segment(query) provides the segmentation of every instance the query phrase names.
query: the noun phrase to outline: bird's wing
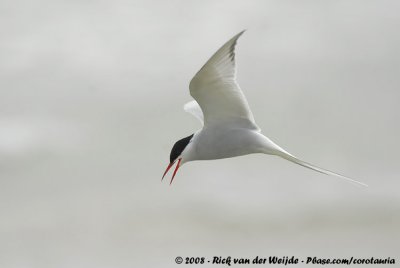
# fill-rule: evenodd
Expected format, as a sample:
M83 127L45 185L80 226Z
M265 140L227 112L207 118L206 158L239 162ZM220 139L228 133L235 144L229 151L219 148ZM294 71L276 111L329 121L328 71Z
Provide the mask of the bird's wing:
M195 117L200 121L203 126L204 124L204 118L203 113L198 103L194 100L185 104L183 108L184 108L185 111L191 114Z
M250 109L247 101L236 80L235 48L238 38L242 35L244 30L236 35L222 46L205 64L192 79L189 86L191 95L199 104L204 115L204 126L213 124L230 123L239 124L243 127L258 129L255 123L254 118Z

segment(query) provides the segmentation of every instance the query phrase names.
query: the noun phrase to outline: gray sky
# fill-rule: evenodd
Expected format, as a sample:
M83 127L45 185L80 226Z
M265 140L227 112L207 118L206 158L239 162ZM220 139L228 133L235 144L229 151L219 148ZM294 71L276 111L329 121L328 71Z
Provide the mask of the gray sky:
M400 109L398 104L400 80L400 36L398 32L400 3L396 1L42 1L1 1L0 9L0 267L174 267L175 256L202 256L227 255L249 257L260 255L318 256L331 258L349 256L399 258L398 249L400 219L399 168ZM200 126L196 120L182 110L183 103L191 100L188 89L190 78L224 42L242 29L248 29L237 45L238 80L250 104L257 123L266 135L290 152L309 162L360 180L370 185L369 189L362 189L332 177L325 176L270 156L252 155L230 159L189 163L181 168L172 186L159 181L168 162L170 149L175 141L196 131Z

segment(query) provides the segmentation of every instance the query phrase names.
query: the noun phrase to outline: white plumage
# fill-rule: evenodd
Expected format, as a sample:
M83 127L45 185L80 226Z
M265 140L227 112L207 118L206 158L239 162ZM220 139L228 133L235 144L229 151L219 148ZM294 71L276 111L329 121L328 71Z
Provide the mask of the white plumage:
M227 42L211 57L192 79L189 86L191 96L196 99L184 105L184 110L192 114L203 124L203 128L192 135L177 142L171 152L170 163L163 177L174 163L179 160L171 180L171 183L180 165L189 161L200 160L209 160L233 157L255 153L261 153L275 155L318 172L339 177L354 183L366 186L365 184L328 170L323 169L301 160L286 151L262 134L260 129L256 124L248 103L236 80L235 47L238 39L244 32L243 30Z

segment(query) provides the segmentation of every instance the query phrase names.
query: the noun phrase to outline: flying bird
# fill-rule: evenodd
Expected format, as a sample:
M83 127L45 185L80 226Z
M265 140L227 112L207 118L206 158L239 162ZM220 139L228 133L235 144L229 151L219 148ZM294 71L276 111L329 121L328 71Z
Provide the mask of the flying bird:
M256 124L248 103L236 80L235 47L238 39L244 32L243 30L225 43L205 64L192 79L189 85L190 93L194 100L184 105L184 110L192 114L202 123L203 127L193 134L181 139L174 144L170 154L170 161L163 175L162 179L177 161L170 183L171 184L180 166L187 162L197 160L210 160L228 158L257 153L261 153L278 156L297 164L321 173L338 177L360 185L367 186L363 183L303 161L286 151L261 133L261 129Z

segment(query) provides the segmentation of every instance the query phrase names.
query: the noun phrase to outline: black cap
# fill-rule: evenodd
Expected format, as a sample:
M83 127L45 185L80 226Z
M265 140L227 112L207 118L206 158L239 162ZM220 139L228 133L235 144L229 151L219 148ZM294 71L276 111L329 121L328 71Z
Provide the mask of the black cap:
M171 151L170 156L170 163L174 162L179 156L189 143L194 134L191 135L180 140L175 143Z

